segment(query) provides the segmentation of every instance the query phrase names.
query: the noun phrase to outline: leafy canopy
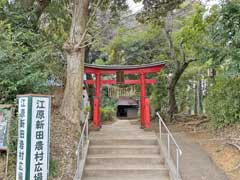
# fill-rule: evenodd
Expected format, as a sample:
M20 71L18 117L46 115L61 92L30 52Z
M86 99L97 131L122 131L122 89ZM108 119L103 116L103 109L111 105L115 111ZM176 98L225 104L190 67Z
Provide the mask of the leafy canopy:
M1 41L0 46L0 66L1 70L0 77L0 103L12 102L15 98L16 94L33 93L44 93L48 91L50 87L49 80L63 80L63 75L64 57L62 53L61 47L66 36L68 20L66 17L60 16L58 18L50 13L45 13L45 20L49 23L42 23L44 20L40 21L38 28L28 19L32 12L24 11L13 4L9 4L5 1L1 1L0 14L1 14L0 25L0 37ZM58 8L55 10L56 14L60 13ZM54 9L51 5L48 10ZM58 31L55 30L58 25L59 27ZM53 5L56 5L56 1Z

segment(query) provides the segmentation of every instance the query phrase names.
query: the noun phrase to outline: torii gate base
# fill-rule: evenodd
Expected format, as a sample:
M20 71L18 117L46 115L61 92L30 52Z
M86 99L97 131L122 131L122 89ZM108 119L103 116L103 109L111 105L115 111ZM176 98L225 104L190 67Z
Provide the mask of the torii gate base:
M85 73L88 74L95 74L95 80L86 80L85 83L88 84L95 84L94 110L93 119L94 124L94 128L99 129L100 127L100 116L101 86L103 85L110 84L117 84L116 80L102 80L101 77L103 75L118 74L116 73L120 71L124 73L124 75L133 74L138 75L140 76L140 80L125 80L123 84L136 84L141 86L140 107L141 112L140 115L141 124L141 128L146 128L146 129L150 128L150 101L148 97L146 95L146 85L149 84L156 84L156 80L152 79L146 79L146 75L150 73L155 73L160 72L160 71L165 65L166 64L162 62L160 63L156 63L145 65L135 65L123 66L119 65L107 66L99 66L87 64L85 66Z

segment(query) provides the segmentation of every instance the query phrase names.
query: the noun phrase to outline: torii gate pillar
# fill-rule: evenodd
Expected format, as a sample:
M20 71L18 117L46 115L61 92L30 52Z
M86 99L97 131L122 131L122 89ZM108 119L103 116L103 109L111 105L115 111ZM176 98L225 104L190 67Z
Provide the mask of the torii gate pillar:
M102 74L99 73L95 74L96 78L95 84L96 82L95 89L94 105L94 118L93 120L94 124L94 128L98 129L99 127L100 129L100 104L101 98L100 100L101 90L101 75Z
M141 128L144 128L145 126L145 116L144 118L145 112L145 102L146 90L145 75L146 74L142 73L140 75L140 82L141 90L140 105L140 111L141 111L140 115L141 119L140 117L141 121Z

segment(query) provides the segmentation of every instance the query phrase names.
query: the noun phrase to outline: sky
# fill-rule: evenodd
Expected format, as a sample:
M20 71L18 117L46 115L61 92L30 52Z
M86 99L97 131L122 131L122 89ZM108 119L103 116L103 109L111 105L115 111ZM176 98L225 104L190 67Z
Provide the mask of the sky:
M219 3L221 1L219 0L200 0L204 3L205 3L208 8Z
M131 13L135 13L143 8L143 4L140 2L141 3L136 3L132 0L127 0L127 2L131 11L133 12Z
M131 9L133 13L135 13L143 8L143 4L141 2L137 3L136 3L132 0L127 0L127 2L130 8L130 11ZM210 7L213 5L217 4L220 0L200 0L205 3L206 3L207 6ZM10 2L14 2L16 0L7 0Z
M136 3L132 0L127 0L127 2L130 8L130 11L131 9L133 13L135 13L143 8L143 4L140 2L141 3ZM205 5L206 3L207 8L209 8L213 5L218 4L220 0L201 0Z

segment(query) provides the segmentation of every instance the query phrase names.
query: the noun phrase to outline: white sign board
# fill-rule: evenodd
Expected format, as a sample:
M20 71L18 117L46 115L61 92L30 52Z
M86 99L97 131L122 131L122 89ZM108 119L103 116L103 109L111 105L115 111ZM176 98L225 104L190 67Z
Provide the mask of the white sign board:
M19 97L19 127L18 148L17 169L17 173L16 180L48 180L49 162L49 147L50 111L51 107L50 106L50 96L45 96L29 95L24 97L22 96ZM24 100L25 103L24 110L21 104ZM20 154L23 153L23 158L20 159ZM24 118L21 117L25 114Z
M41 97L33 97L32 100L32 124L31 129L32 127L31 134L31 163L30 176L30 180L36 180L34 179L41 180L47 180L48 172L48 159L49 151L48 153L49 141L48 143L49 137L49 114L50 102L49 98Z

